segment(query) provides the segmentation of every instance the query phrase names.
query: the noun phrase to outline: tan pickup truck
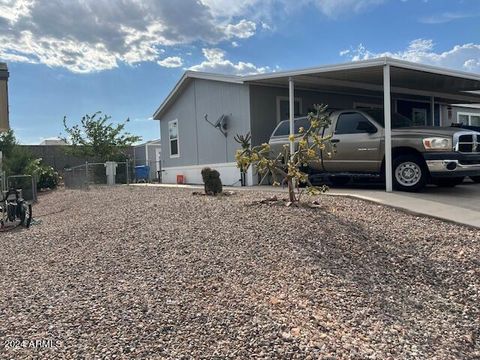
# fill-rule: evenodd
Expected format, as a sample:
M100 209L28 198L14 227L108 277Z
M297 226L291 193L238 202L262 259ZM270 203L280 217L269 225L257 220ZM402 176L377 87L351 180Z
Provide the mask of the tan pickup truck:
M476 179L480 176L480 132L450 127L424 127L412 126L411 120L395 112L392 116L392 135L393 183L396 190L409 191L420 191L428 182L442 186L454 186L462 182L466 175ZM384 126L383 109L373 110L343 110L330 112L331 125L323 130L324 136L332 135L331 142L319 156L319 160L308 165L310 174L328 174L333 181L358 176L384 176ZM282 121L275 129L269 141L273 153L280 153L284 144L288 144L289 121ZM308 117L295 119L295 132L301 127L308 128Z

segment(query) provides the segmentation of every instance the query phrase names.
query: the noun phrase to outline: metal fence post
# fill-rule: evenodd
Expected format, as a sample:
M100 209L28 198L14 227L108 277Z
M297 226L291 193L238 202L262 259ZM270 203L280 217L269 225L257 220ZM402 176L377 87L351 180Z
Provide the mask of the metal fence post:
M126 162L126 182L128 186L130 182L129 179L129 160L127 157Z
M89 180L88 165L88 161L86 161L85 164L85 172L86 176L85 183L86 188L90 187L89 186Z

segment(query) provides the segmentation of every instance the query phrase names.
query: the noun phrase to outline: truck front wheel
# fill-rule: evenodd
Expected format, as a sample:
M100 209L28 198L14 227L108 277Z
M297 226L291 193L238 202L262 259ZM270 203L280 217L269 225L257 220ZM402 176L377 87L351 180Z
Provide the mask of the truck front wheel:
M393 159L393 184L394 188L401 191L414 192L421 190L426 185L427 179L427 170L425 165L423 159L413 155L401 155Z

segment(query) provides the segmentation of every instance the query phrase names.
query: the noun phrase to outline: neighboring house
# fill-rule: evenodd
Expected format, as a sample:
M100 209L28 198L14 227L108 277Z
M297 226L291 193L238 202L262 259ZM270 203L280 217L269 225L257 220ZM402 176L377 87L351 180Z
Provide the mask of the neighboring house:
M480 105L470 104L459 104L451 106L445 106L443 110L445 114L447 121L446 125L453 123L462 123L465 125L480 126Z
M0 63L0 132L4 131L9 130L9 114L8 93L8 82L9 74L7 64L3 63Z
M386 58L381 58L302 70L245 76L231 76L187 71L154 114L153 118L160 121L162 152L163 182L175 183L178 175L183 175L187 183L202 184L200 170L207 165L218 170L225 185L239 185L241 176L235 162L235 154L239 146L234 139L235 134L251 133L253 146L267 142L278 122L289 118L289 96L292 95L294 116L306 114L318 103L328 104L330 108L339 109L383 108L385 95L391 98L391 109L414 120L417 125L449 126L453 122L468 120L472 124L476 123L476 109L465 110L469 104L479 104L480 100L480 79L478 75ZM258 177L250 172L247 176L247 183L251 185L258 184ZM451 104L466 104L461 106Z
M133 147L133 154L134 166L142 165L146 165L150 166L150 179L158 179L158 172L161 171L161 139L156 140L150 141L137 145Z
M44 139L39 145L47 146L52 145L67 145L67 144L64 140L57 138L51 138L49 139Z

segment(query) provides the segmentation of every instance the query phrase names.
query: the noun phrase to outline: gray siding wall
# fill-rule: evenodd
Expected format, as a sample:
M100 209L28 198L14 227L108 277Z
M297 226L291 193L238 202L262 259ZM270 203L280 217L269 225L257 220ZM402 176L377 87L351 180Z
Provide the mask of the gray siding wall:
M185 166L192 165L197 163L197 143L196 139L197 137L195 113L195 91L193 81L183 92L160 120L162 148L162 159L163 167ZM170 158L170 154L168 122L178 118L179 149L180 157L176 158Z
M288 89L284 88L250 85L250 91L252 142L255 146L268 141L272 132L277 124L277 97L288 97ZM312 109L314 104L328 104L330 108L349 109L353 108L354 103L383 104L383 98L335 94L322 92L295 90L295 98L300 98L302 105L301 113L306 114L308 109Z
M249 93L248 85L226 83L199 79L195 79L161 119L162 149L162 167L171 167L233 162L238 145L234 140L235 134L244 134L250 131L250 116ZM170 158L170 149L168 135L168 121L178 119L179 145L180 158ZM226 137L217 129L205 121L204 114L208 114L209 121L214 122L223 114L228 115L228 136Z
M135 166L138 165L145 165L145 145L141 145L143 146L135 146L134 149L134 162Z

